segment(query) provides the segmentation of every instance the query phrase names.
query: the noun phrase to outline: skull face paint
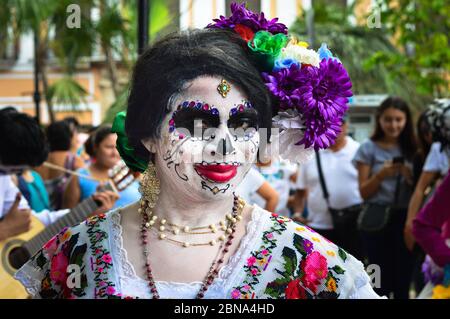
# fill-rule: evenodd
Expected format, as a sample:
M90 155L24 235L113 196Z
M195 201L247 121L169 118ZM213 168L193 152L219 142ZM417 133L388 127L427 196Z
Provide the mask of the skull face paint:
M222 78L209 76L197 78L190 82L186 90L178 96L171 107L172 111L166 116L161 128L161 138L155 142L143 141L150 151L155 153L156 165L159 172L170 185L171 191L182 192L197 199L222 197L230 195L240 183L256 159L259 142L258 124L258 116L257 112L246 99L245 95L234 84L225 99L217 93L217 85Z

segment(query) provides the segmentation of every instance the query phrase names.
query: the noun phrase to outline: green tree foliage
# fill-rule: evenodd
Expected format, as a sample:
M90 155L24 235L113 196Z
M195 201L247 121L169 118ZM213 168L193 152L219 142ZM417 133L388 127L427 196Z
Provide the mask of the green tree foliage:
M367 62L367 67L376 68L384 64L392 76L404 75L410 80L414 82L415 86L420 93L430 95L437 98L449 96L450 58L449 42L450 26L450 6L448 0L398 0L394 2L387 0L377 0L372 13L380 13L381 28L380 32L394 38L400 49L395 51L376 51Z
M339 5L334 2L319 0L313 2L314 13L315 43L314 48L317 49L322 42L327 43L332 52L343 62L352 80L354 94L387 94L400 96L406 99L414 108L419 109L430 100L418 91L414 82L410 80L406 74L392 72L392 66L384 63L377 63L376 68L372 62L375 55L401 54L399 50L393 45L388 35L381 29L367 27L367 25L356 25L350 21L354 18L354 7L357 1L351 6ZM308 42L305 15L301 15L289 29L301 39Z

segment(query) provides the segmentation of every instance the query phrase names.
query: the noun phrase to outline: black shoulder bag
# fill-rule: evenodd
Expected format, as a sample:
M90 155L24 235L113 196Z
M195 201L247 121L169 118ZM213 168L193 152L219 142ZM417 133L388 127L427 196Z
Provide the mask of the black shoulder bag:
M330 206L329 197L329 193L326 184L321 164L320 154L316 150L316 159L320 183L324 198L327 204L328 211L329 211L332 217L333 225L336 232L347 231L349 226L356 225L357 220L362 208L362 205L355 205L341 209L335 209Z
M391 219L392 214L396 208L398 203L400 186L401 179L401 175L398 173L396 180L396 185L395 189L394 202L390 205L386 204L370 203L365 204L360 216L358 220L358 229L363 232L373 233L381 231L386 228L389 223Z

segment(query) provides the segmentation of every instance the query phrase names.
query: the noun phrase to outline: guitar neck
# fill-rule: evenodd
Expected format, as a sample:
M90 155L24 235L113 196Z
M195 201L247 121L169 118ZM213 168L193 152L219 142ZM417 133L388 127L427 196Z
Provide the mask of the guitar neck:
M22 246L27 249L31 256L35 254L46 243L56 234L61 231L64 227L69 227L74 226L85 220L88 217L96 210L100 207L99 206L92 197L89 197L72 209L65 215L47 227L41 232L26 243Z

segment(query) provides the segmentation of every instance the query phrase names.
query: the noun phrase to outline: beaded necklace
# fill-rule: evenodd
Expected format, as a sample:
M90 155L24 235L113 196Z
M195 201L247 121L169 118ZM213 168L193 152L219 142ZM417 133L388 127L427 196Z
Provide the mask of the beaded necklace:
M227 237L222 242L218 255L214 260L208 272L196 297L196 299L202 299L210 286L218 275L220 268L224 261L224 256L229 252L229 248L232 244L237 223L241 218L236 218L241 215L245 202L234 194L234 202L232 214L231 213L232 218L228 218L227 233L226 231ZM141 207L140 211L142 215L142 241L143 253L145 260L146 274L150 291L154 299L159 299L160 297L156 287L148 257L149 256L149 252L147 248L149 227L149 222L151 219L151 206L147 201L143 200L141 203ZM182 245L188 247L192 245ZM178 240L174 242L181 243ZM196 246L194 243L192 246ZM198 247L201 244L197 244Z

